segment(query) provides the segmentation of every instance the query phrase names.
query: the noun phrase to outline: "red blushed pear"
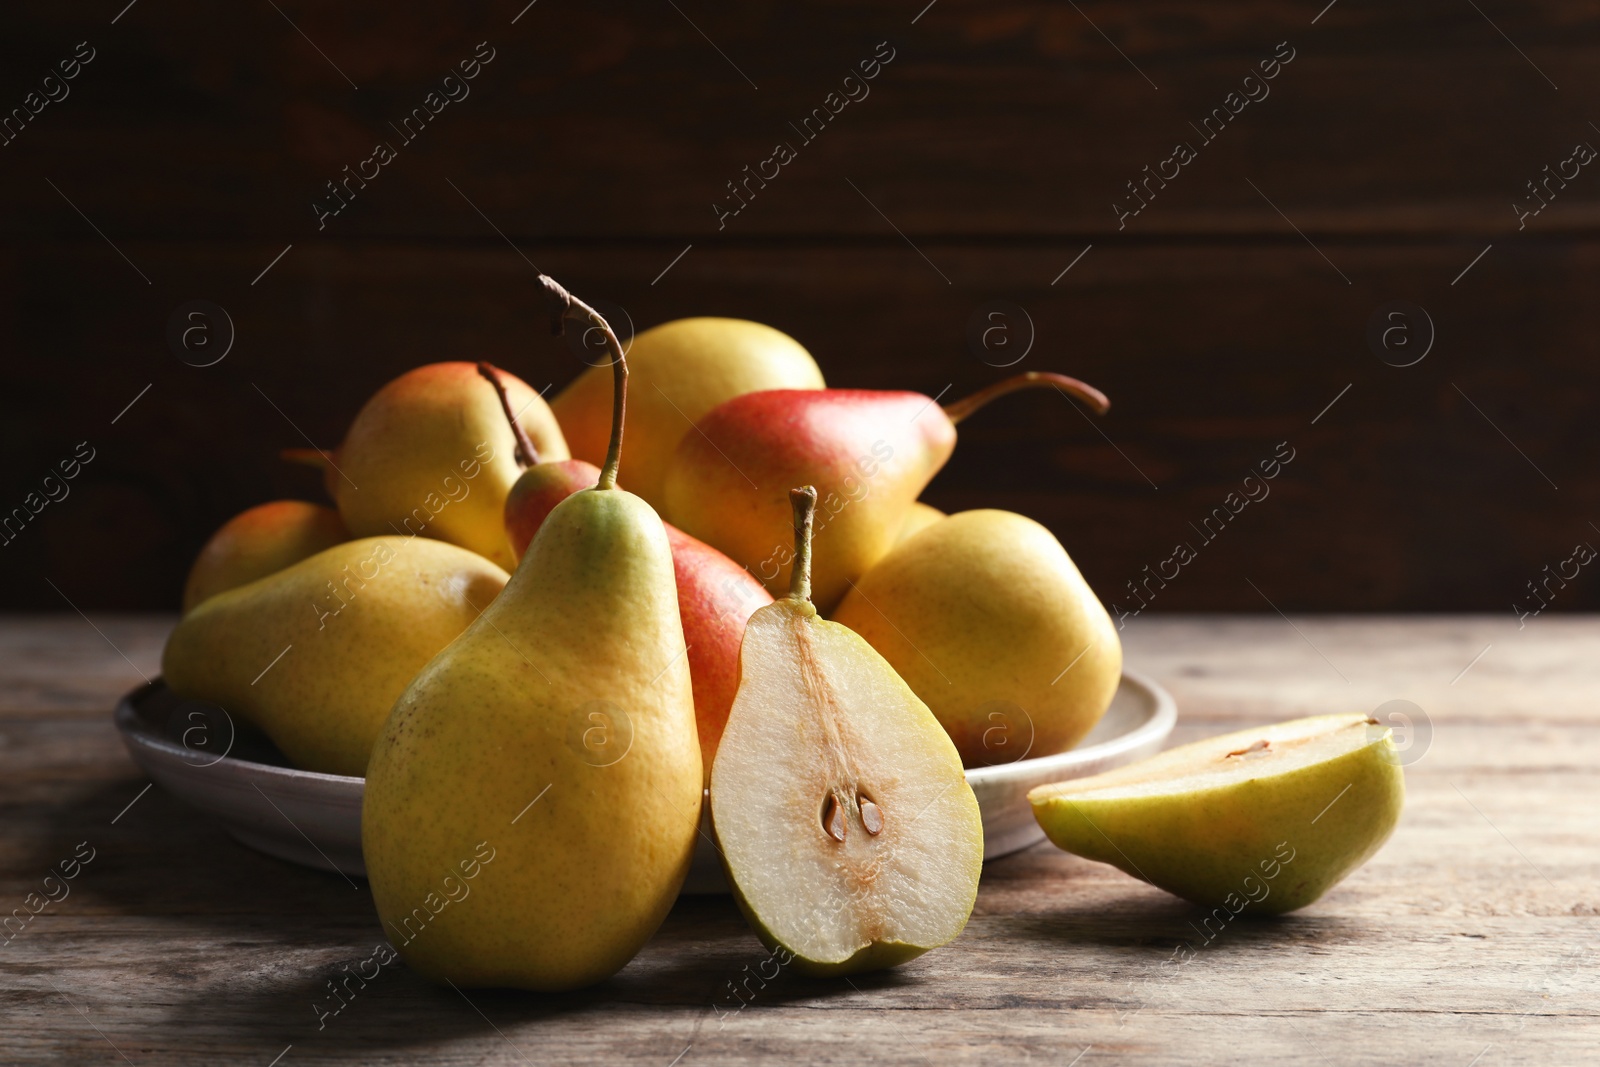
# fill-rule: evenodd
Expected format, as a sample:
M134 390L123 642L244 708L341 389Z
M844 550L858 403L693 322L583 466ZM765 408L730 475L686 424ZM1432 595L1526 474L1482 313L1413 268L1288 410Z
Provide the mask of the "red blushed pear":
M699 316L660 324L637 335L627 353L633 382L624 431L631 444L625 485L661 511L661 482L676 445L702 415L729 398L751 391L776 388L819 389L825 384L820 370L804 346L779 330L753 321ZM552 399L551 405L575 457L598 463L605 455L611 427L611 391L608 367L593 365Z
M506 500L504 518L514 557L519 561L545 519L557 504L573 494L597 485L601 472L600 468L583 460L572 459L554 462L536 463L524 470L510 490Z
M212 596L282 570L350 538L350 534L336 511L327 507L296 500L278 500L250 508L228 521L208 540L191 567L184 590L182 608L185 613Z
M686 640L706 782L739 685L739 654L748 618L754 611L773 602L773 598L758 580L723 553L666 522L665 527L672 551L681 618Z
M811 594L819 611L830 612L854 581L891 550L919 494L950 457L956 442L956 424L992 399L1023 388L1054 388L1103 413L1110 403L1100 391L1076 379L1053 373L1029 372L1002 381L942 408L931 397L915 392L832 389L763 391L732 398L710 411L678 445L665 480L666 519L717 548L756 575L772 594L781 595L789 585L793 549L772 537L772 530L784 528L790 509L789 486L812 483L818 490Z
M668 524L664 524L673 559L680 617L686 643L704 771L706 781L739 683L739 652L749 614L774 600L761 583L721 552ZM533 465L524 471L507 496L505 519L512 550L519 559L555 506L574 493L595 486L601 469L579 459Z

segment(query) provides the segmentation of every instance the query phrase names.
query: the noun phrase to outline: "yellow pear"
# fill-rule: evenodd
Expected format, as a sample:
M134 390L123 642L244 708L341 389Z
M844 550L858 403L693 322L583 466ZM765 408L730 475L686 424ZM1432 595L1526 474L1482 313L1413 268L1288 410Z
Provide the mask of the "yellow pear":
M528 464L569 459L567 444L546 402L521 379L483 363L447 362L421 366L384 385L360 410L340 447L329 456L292 449L286 456L324 467L324 481L349 529L355 536L420 534L466 547L510 570L516 563L504 529L504 504L510 489Z
M1097 776L1036 788L1028 794L1037 820L1053 842L1067 851L1112 865L1193 902L1216 909L1214 919L1222 924L1246 909L1262 914L1287 912L1310 904L1372 856L1392 833L1404 804L1404 771L1389 729L1363 714L1337 714L1300 719L1205 739Z
M338 513L329 507L296 500L278 500L247 509L220 527L203 547L192 566L183 592L182 609L186 612L213 595L264 577L351 538Z
M865 638L901 675L949 732L968 767L1064 752L1086 735L1106 711L1121 679L1121 647L1114 624L1059 542L1047 529L1027 517L999 510L974 510L949 516L902 542L856 582L832 616Z
M689 869L699 825L702 774L689 667L679 616L672 553L662 522L643 500L616 486L627 366L603 318L541 275L568 315L605 332L615 359L615 429L597 485L565 497L544 519L504 592L471 628L423 669L394 707L368 768L363 814L363 853L378 912L401 955L423 976L464 986L505 986L548 991L591 985L624 967L666 916Z
M796 558L789 595L755 611L747 623L740 654L740 685L712 767L710 790L713 823L729 880L746 917L769 948L783 949L806 974L836 975L896 965L957 938L973 908L982 865L983 837L980 811L953 745L928 710L878 654L851 630L820 618L808 597L815 488L794 489Z
M298 768L360 777L390 708L418 670L461 633L496 596L508 579L502 568L465 549L432 539L389 536L350 541L325 550L274 574L210 597L185 616L169 638L163 656L164 679L175 694L216 704L262 729Z
M760 323L732 318L700 317L669 321L637 335L627 351L632 385L624 433L630 444L629 464L621 479L624 485L659 510L664 508L662 482L677 444L702 416L724 401L744 393L773 389L821 389L823 376L808 351L785 333ZM606 365L587 369L551 402L574 457L599 465L603 460L610 437L612 392Z
M946 513L919 500L912 504L898 533L897 544L905 541L922 530L946 517Z

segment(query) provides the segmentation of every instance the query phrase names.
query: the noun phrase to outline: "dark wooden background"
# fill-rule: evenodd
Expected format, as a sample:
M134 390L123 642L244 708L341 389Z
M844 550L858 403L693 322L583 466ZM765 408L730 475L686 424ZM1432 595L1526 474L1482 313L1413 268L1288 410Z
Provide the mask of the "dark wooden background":
M1245 3L962 0L713 5L697 0L617 4L555 0L392 6L110 0L9 9L0 39L0 109L16 106L83 40L97 56L0 154L0 336L4 365L0 508L10 510L84 439L95 461L0 554L0 607L130 609L175 607L188 560L213 527L253 502L319 491L314 475L278 463L280 446L334 445L366 394L400 371L427 360L492 358L540 386L569 380L581 365L542 329L532 263L588 297L622 305L638 328L690 313L751 316L796 335L837 385L969 391L1002 375L968 348L967 320L991 299L1025 307L1037 337L1021 368L1065 369L1105 388L1116 406L1095 428L1054 393L1016 396L965 424L956 457L925 495L940 507L1006 506L1056 530L1106 600L1157 561L1284 439L1298 457L1151 605L1156 609L1503 610L1583 539L1599 543L1594 286L1600 282L1600 167L1588 167L1519 233L1512 202L1579 142L1600 140L1600 9L1571 0ZM870 88L720 233L710 204L884 40L897 52ZM496 59L321 233L310 205L328 180L357 161L483 40ZM1283 40L1296 59L1122 232L1110 205L1146 163L1153 165ZM238 331L229 356L206 369L184 364L165 338L173 310L197 298L224 306ZM1404 369L1380 361L1365 338L1373 310L1397 298L1425 307L1438 333L1428 357ZM1556 595L1552 610L1600 606L1600 587L1585 573Z

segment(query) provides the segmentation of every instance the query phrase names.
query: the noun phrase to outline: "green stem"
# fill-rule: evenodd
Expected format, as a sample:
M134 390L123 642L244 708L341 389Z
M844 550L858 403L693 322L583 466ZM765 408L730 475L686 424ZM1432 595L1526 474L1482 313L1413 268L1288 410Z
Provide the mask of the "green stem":
M811 595L812 542L814 511L817 499L817 490L810 485L794 489L789 493L794 516L795 557L792 566L789 599L809 602Z

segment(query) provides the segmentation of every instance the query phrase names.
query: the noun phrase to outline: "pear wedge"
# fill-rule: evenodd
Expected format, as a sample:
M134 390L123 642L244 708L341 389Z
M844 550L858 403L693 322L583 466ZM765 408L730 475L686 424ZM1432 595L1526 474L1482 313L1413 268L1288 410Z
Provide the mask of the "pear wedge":
M954 746L930 711L871 646L847 627L821 619L809 599L811 517L817 491L795 490L797 548L792 593L751 615L740 652L740 684L714 761L710 784L712 821L736 900L765 945L791 953L796 969L814 975L837 975L897 965L959 936L974 904L983 856L982 818Z
M1389 837L1400 816L1404 798L1403 770L1389 730L1363 714L1334 714L1295 720L1206 739L1100 775L1036 788L1028 794L1037 820L1054 844L1074 854L1107 863L1195 903L1237 913L1247 906L1255 914L1288 912L1310 904L1372 856Z

